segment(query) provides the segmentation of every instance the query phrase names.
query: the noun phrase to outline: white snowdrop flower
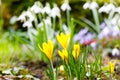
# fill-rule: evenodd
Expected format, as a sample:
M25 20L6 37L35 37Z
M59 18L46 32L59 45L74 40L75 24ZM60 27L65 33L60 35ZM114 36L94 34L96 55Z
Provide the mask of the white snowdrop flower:
M62 4L61 9L64 11L68 10L69 12L71 9L71 8L68 2L68 0L64 0L66 1Z
M23 27L31 28L32 27L32 23L29 21L27 21L23 23Z
M118 8L115 8L115 12L118 12L120 15L120 7L116 7Z
M26 17L28 17L28 20L26 20L32 22L35 18L33 14L28 10L26 13Z
M52 25L51 20L51 19L52 18L48 17L44 20L46 25L50 27Z
M14 24L17 20L17 16L13 16L10 20L10 24Z
M32 7L29 9L35 13L43 13L43 7L42 3L41 3L38 1L36 1Z
M108 8L111 10L114 10L115 9L115 5L111 3L112 4L108 4L107 7Z
M116 15L112 18L111 23L114 27L115 26L118 25L118 21L120 17L120 15L118 14L114 14Z
M92 9L90 10L98 8L98 4L96 2L92 2L89 7L89 9Z
M33 11L35 13L41 13L42 9L36 5L34 5L31 7L31 11Z
M88 9L90 5L90 2L86 2L83 6L84 9Z
M50 14L51 17L56 18L54 17L59 17L60 18L61 17L60 13L60 9L58 8L56 4L54 4L54 6L51 11Z
M101 7L98 11L100 13L105 12L103 13L108 13L108 11L105 5Z
M112 51L112 55L115 56L119 56L120 55L120 51L116 48L115 47Z
M26 12L25 11L23 12L22 13L17 19L18 21L25 22L26 20Z
M50 17L46 17L48 18L44 19L45 26L50 27L51 27L52 23L51 22L51 18ZM40 29L43 25L43 22L42 22L38 24L38 26Z
M109 11L112 10L116 9L115 8L115 5L111 3L112 4L108 4L107 7Z
M116 8L115 7L112 3L107 5L102 6L99 10L100 13L105 12L103 13L108 13Z
M50 14L51 10L50 5L49 3L46 3L46 5L43 9L44 12L48 14Z

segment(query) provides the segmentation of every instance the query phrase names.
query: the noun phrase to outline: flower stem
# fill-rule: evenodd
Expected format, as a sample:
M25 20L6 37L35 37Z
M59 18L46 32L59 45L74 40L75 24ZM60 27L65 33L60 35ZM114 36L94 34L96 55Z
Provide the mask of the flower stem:
M56 80L55 74L52 61L50 61L51 67L53 72L54 80Z
M100 26L98 14L96 9L92 9L92 11L95 23L96 27L96 30L99 34L100 30Z
M44 21L43 22L43 26L44 30L45 40L47 43L48 38L47 34L46 25Z
M69 80L72 80L72 76L71 71L69 66L68 64L69 76L70 74Z
M67 25L69 28L70 24L70 14L69 10L66 11L67 19Z
M60 16L59 20L60 28L59 28L61 32L62 30L62 20Z
M56 24L55 26L56 21L56 17L54 18L53 19L53 28L55 32L55 28Z

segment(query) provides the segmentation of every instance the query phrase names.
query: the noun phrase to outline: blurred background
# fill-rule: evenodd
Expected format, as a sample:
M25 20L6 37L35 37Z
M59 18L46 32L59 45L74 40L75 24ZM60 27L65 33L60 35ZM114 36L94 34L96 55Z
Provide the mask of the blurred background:
M44 4L47 2L53 3L54 2L58 4L59 6L65 1L63 0L58 0L60 1L56 0L1 0L0 3L0 27L5 30L6 30L10 27L10 23L9 22L11 17L15 16L19 16L20 15L22 11L27 10L27 8L33 5L35 1L39 1L43 3ZM112 2L117 5L118 5L120 4L120 0L68 0L70 1L70 5L72 8L71 15L76 18L85 17L90 18L91 18L90 16L92 15L90 14L85 14L89 12L88 10L83 10L83 7L82 7L85 2L88 1L96 1L101 5L107 2L107 3ZM20 24L17 22L18 23L13 26L15 29L22 28Z
M60 7L64 2L64 0L0 0L0 54L1 52L0 56L3 56L1 57L0 58L0 63L3 62L8 62L15 57L17 59L19 58L14 56L18 55L19 55L20 59L24 58L22 59L26 60L24 59L40 59L42 58L39 58L38 54L40 50L35 50L34 48L38 49L37 43L35 46L34 46L29 43L31 43L29 37L28 39L27 31L26 33L27 29L23 27L22 28L22 24L19 20L18 22L17 19L23 11L25 11L34 4L35 1L40 1L44 6L46 2L49 2L51 6L53 6L52 3L57 3L58 7ZM78 19L84 18L88 19L92 22L94 22L91 10L88 9L86 10L83 9L83 6L86 1L93 2L91 1L96 1L99 5L100 8L105 3L112 3L119 7L120 4L120 0L69 0L69 3L71 7L70 16L77 20ZM79 26L81 25L76 24L75 33L78 33L79 31L79 30L84 27ZM65 21L66 21L66 17L62 17L62 20ZM61 12L62 16L65 16L65 13ZM40 36L38 34L37 37L39 39ZM9 57L9 59L4 59L7 57ZM102 21L104 20L100 20L100 24ZM104 15L103 13L103 16L106 16L106 14ZM36 39L36 41L40 41L39 40ZM83 26L85 27L84 24ZM56 27L58 27L57 25ZM26 46L27 44L27 48ZM82 26L82 23L81 24Z

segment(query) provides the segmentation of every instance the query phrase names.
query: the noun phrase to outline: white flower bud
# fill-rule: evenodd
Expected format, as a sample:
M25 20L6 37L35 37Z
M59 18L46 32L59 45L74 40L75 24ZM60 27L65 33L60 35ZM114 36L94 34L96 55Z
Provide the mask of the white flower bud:
M64 11L68 10L69 12L71 9L71 8L68 2L68 0L64 0L66 1L62 4L61 9Z

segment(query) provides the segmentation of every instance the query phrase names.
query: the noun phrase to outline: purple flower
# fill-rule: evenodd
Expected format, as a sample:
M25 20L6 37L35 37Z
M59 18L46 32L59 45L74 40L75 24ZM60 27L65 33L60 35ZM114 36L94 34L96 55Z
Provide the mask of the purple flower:
M106 27L106 23L104 22L103 21L100 25L100 28L103 29Z
M88 28L83 28L85 29L81 29L77 35L75 35L74 40L77 41L81 39L88 31Z
M100 33L98 36L99 39L106 38L111 35L111 29L109 27L105 27Z
M88 28L84 28L86 29L81 29L79 33L78 34L74 36L74 40L77 41L78 41L82 44L86 43L87 42L88 42L93 39L95 35L91 34L93 33L88 32Z

